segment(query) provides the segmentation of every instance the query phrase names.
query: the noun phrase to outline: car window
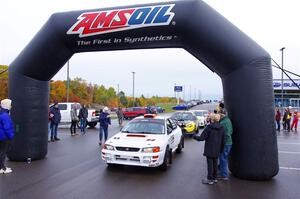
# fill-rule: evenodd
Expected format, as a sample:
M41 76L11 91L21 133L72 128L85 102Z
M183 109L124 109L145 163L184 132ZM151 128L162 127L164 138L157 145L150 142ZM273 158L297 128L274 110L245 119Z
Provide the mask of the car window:
M203 112L199 111L195 111L195 115L198 116L203 116Z
M175 121L171 119L169 119L172 126L172 129L176 129L177 127L177 125Z
M67 104L58 104L58 108L61 110L67 110Z
M168 132L171 132L173 129L173 127L169 119L165 122L167 122L167 126Z
M160 119L147 118L143 118L141 119L136 119L126 124L122 130L122 132L129 133L137 133L154 134L163 134L165 133L164 120Z
M174 113L171 117L171 119L177 120L180 121L194 120L194 115L190 112L178 112Z

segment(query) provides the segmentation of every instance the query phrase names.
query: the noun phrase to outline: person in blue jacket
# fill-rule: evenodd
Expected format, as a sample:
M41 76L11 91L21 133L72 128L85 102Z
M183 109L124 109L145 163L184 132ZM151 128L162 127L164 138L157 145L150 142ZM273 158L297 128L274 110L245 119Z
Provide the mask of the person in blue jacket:
M51 140L52 142L60 140L57 136L58 123L59 124L61 120L61 115L60 110L58 106L58 102L57 101L55 102L53 107L51 107L49 115L50 115L50 122L51 136Z
M104 140L105 138L104 144L107 139L108 135L108 126L111 125L111 121L110 114L107 112L109 111L108 107L105 107L102 112L100 111L101 112L99 118L100 126L99 139L99 143L100 147L102 144L102 138L104 133Z
M9 114L9 112L11 109L11 102L13 102L9 99L5 99L1 101L0 118L0 174L4 174L11 173L12 171L12 169L5 166L5 160L6 156L10 143L14 136L14 126Z

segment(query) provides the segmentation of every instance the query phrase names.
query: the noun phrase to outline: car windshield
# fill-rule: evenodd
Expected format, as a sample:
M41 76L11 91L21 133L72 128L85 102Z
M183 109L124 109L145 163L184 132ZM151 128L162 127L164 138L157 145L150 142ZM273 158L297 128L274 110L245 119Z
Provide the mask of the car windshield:
M162 119L142 118L144 119L136 119L130 122L126 125L124 127L122 130L122 132L127 133L135 133L154 134L163 134L165 133L164 120Z
M197 111L195 111L195 115L198 116L203 116L203 112Z
M180 121L194 120L193 114L188 112L176 112L178 113L174 113L171 117L172 119Z

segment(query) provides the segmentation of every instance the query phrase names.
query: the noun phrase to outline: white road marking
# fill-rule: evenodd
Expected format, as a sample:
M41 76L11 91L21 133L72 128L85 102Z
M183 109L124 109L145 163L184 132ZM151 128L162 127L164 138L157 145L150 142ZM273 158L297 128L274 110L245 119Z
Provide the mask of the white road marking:
M291 170L293 170L300 171L300 168L286 167L280 167L280 169Z
M278 142L278 144L282 144L293 145L300 145L300 143L292 143L282 142Z
M300 152L296 152L286 151L278 151L279 153L290 154L299 154L300 156Z

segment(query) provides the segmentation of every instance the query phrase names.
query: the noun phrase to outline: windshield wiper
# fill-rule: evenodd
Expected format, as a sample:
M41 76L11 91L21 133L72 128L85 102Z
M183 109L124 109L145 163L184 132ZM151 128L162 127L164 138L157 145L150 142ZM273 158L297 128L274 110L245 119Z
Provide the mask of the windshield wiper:
M133 132L125 130L120 131L123 133L133 133Z

